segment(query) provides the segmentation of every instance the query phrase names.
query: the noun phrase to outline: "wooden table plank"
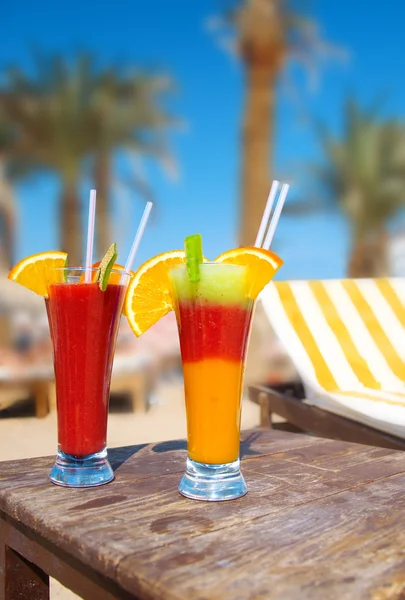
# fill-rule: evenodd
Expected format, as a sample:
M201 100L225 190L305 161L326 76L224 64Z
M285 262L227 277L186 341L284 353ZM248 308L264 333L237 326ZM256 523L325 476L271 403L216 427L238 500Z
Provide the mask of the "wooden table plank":
M44 540L70 556L71 560L119 583L126 590L144 599L174 600L193 598L197 600L274 598L371 599L400 598L405 585L405 510L405 454L394 450L369 447L281 432L256 430L245 434L243 468L250 494L236 501L209 504L184 499L175 491L185 464L185 442L176 442L117 449L110 452L117 476L116 481L106 486L85 490L70 490L53 486L46 480L52 459L35 459L0 463L0 512L28 527Z
M38 543L30 531L20 524L6 516L6 520L0 519L0 539L6 543L0 545L0 600L49 600L49 577L45 573L52 573L53 577L72 590L81 598L103 600L134 600L133 595L127 593L120 588L116 582L104 578L83 565L79 565L79 570L72 567L70 556L61 552L59 548L49 545L41 539L42 544ZM2 563L2 550L15 564L7 564L6 560Z
M236 600L248 598L307 599L320 598L363 600L377 597L385 587L389 589L395 583L398 589L405 590L405 532L403 526L404 517L392 513L392 498L398 504L398 511L405 511L405 475L399 475L389 482L389 490L383 491L378 483L333 495L318 502L302 504L284 512L283 518L278 514L256 519L241 527L237 524L222 530L209 532L200 539L184 538L182 544L159 548L132 556L121 562L117 573L119 582L125 587L133 586L133 572L148 570L148 576L153 583L156 597L165 599L184 598L219 600L225 598ZM384 598L398 598L387 594Z

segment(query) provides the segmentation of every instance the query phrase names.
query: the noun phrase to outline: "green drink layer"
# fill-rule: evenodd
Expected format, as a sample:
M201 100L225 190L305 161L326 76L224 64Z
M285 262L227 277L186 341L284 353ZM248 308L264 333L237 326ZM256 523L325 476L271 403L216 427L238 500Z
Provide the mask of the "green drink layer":
M186 300L196 299L205 300L217 304L243 304L248 300L246 290L246 278L247 268L243 266L215 263L204 263L200 265L200 280L196 283L191 283L188 278L186 267L177 267L170 271L169 277L174 285L178 300Z

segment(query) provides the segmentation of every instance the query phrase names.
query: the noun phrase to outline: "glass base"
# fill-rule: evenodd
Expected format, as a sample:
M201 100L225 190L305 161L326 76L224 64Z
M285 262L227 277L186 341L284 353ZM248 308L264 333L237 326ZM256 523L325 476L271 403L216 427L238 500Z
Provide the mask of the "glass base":
M240 460L224 464L214 465L199 463L187 457L186 471L179 485L178 490L182 495L188 498L204 501L224 501L238 498L244 496L248 491L248 489L240 469Z
M114 473L108 460L106 447L102 451L82 457L78 457L66 454L59 450L57 456L56 461L50 473L49 478L54 484L66 487L72 487L76 488L98 486L108 483L114 479Z

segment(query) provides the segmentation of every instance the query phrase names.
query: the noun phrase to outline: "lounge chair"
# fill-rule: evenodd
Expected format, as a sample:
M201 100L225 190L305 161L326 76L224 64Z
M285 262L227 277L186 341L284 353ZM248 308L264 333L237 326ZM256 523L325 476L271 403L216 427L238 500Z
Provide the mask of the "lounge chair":
M49 398L48 391L49 383L52 379L53 375L52 365L42 365L27 366L16 371L10 368L4 366L0 366L0 411L7 409L23 398L33 397L35 405L35 416L38 418L44 418L49 412Z
M262 305L276 334L283 344L292 360L301 380L277 389L257 386L250 387L250 398L261 405L262 425L270 425L273 412L283 417L296 428L326 437L405 449L405 279L376 279L348 280L276 282L266 287L261 296Z

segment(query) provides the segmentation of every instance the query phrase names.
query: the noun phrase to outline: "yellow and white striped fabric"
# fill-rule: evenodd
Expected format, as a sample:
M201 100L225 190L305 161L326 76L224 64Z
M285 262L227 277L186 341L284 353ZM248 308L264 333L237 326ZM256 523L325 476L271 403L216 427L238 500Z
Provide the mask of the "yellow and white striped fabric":
M326 280L275 282L267 286L261 294L260 299L272 326L286 349L303 381L308 401L325 409L392 434L405 438L405 279Z

